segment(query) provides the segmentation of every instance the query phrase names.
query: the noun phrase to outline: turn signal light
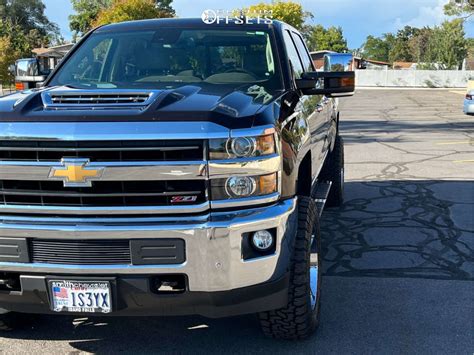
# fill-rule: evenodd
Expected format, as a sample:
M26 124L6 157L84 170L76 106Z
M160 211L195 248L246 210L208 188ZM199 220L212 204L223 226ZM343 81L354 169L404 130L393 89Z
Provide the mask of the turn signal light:
M348 78L341 78L341 85L342 87L351 86L355 86L355 78L351 77L346 77Z

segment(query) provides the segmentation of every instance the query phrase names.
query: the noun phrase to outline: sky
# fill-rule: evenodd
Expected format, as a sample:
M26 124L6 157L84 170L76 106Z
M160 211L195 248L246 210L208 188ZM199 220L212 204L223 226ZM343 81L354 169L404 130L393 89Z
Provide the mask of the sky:
M293 0L302 4L305 11L313 12L314 19L308 22L315 24L321 24L326 27L331 26L338 26L342 27L344 35L348 41L349 48L354 49L359 48L363 43L368 35L380 36L384 33L396 31L406 25L418 27L438 25L447 18L443 13L443 6L449 0ZM174 0L172 4L176 11L178 17L200 17L203 10L207 9L218 10L231 10L244 7L263 0ZM46 5L46 13L50 20L58 24L65 39L72 39L68 24L68 16L74 12L69 0L43 0ZM474 19L466 23L465 29L468 37L474 37Z

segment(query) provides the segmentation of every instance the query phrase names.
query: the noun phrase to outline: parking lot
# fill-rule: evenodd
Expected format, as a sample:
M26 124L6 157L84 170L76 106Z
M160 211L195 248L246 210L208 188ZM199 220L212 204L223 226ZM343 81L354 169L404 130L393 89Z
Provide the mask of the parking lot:
M474 117L462 114L462 94L448 90L374 90L358 90L354 97L341 99L341 131L345 141L346 177L346 201L343 207L325 211L322 218L324 265L321 326L316 336L301 342L275 341L262 337L254 315L214 320L197 317L161 318L102 318L98 319L43 317L35 321L30 329L4 334L0 341L0 351L7 353L73 353L82 352L113 353L117 352L140 353L241 353L390 354L411 353L434 354L472 354L474 349Z

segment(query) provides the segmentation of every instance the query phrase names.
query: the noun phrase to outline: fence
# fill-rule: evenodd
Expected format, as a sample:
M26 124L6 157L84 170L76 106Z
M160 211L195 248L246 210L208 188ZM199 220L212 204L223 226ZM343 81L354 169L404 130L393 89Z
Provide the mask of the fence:
M466 88L468 81L474 79L474 71L439 70L356 70L356 85L360 86L377 87L418 87L441 88Z
M0 96L3 96L11 93L15 91L15 87L14 84L0 84Z

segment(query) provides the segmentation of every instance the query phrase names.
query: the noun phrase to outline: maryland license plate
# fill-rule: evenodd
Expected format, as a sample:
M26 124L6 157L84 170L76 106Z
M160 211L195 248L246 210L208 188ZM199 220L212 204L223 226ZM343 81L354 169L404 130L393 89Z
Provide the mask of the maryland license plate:
M52 310L56 312L69 312L92 313L109 313L112 311L111 300L111 290L110 283L106 281L83 281L61 280L51 280L49 283L51 295Z

